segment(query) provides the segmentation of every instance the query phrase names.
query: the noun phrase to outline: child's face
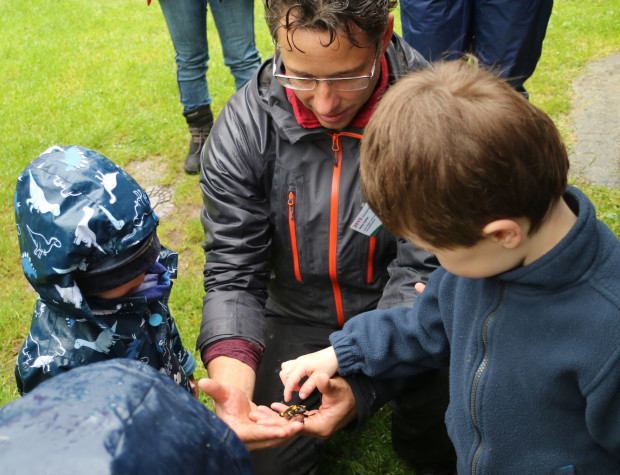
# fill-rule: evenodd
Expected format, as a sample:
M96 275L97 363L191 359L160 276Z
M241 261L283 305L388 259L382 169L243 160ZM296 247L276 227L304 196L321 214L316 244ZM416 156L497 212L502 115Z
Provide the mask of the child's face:
M130 281L120 286L115 288L95 295L96 297L104 299L111 299L123 297L128 297L133 295L141 284L144 282L145 276L145 272L137 277Z
M514 252L510 252L496 240L491 237L484 237L474 245L469 247L458 246L450 248L436 248L416 236L406 236L413 244L435 255L443 268L453 274L470 278L483 278L496 275L521 265L521 257Z

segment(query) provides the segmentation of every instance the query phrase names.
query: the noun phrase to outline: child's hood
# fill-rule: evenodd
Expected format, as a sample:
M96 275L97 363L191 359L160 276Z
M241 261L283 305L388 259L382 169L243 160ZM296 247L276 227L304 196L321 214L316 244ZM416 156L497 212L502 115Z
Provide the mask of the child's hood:
M75 281L75 276L104 259L128 250L146 238L156 229L158 221L145 192L131 176L113 162L97 152L78 146L52 146L28 166L18 177L14 201L16 224L24 274L44 302L51 307L64 312L92 314Z

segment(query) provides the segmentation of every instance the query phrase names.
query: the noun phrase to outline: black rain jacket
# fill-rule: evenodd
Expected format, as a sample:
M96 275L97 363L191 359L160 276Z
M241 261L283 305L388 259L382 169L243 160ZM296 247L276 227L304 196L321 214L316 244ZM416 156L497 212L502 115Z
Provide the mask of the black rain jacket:
M337 329L353 316L370 309L412 304L415 297L414 283L426 280L436 265L434 257L395 237L383 228L372 238L350 229L365 203L359 181L359 152L363 129L349 127L337 133L322 127L307 130L298 124L284 88L273 78L269 59L257 71L252 79L230 99L215 123L203 154L200 181L204 202L201 219L206 234L204 280L205 292L202 324L197 346L201 353L207 346L223 339L241 338L264 347L265 313ZM386 53L390 85L406 73L428 67L428 62L395 34Z

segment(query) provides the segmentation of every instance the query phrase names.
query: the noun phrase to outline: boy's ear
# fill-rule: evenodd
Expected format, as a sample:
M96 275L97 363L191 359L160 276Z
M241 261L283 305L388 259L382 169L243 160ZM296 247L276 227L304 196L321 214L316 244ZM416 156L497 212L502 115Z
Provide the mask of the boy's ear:
M489 223L483 228L482 232L485 237L488 237L504 247L508 249L513 249L519 246L522 241L524 232L521 226L517 221L510 219L499 219Z

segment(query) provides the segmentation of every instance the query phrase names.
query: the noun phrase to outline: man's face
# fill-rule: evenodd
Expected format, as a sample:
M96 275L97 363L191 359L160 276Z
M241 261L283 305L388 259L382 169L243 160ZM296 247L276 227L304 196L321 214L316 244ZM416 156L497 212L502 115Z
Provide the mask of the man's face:
M302 29L297 30L294 35L294 45L290 48L286 30L282 27L277 34L277 43L286 74L292 76L314 78L339 78L369 75L375 61L388 46L371 44L365 33L359 32L356 38L363 47L355 47L344 35L339 35L333 43L326 47L322 45L329 43L329 33ZM328 129L339 130L347 126L370 97L374 90L380 75L380 61L377 61L376 70L366 89L354 91L336 91L327 82L319 81L311 91L297 90L293 91L296 96L317 118L321 125Z

